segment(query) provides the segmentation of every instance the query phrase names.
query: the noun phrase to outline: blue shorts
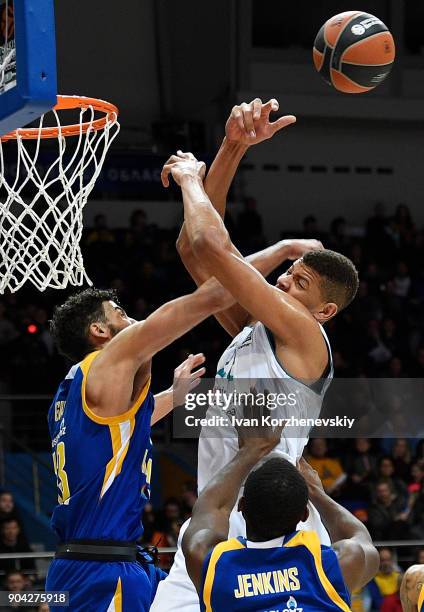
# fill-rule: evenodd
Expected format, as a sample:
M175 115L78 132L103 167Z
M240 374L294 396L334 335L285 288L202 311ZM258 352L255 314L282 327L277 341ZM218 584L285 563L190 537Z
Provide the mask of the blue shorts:
M151 564L142 565L137 562L109 562L87 561L64 559L55 559L50 566L46 581L46 591L69 591L69 608L50 606L50 612L64 612L68 610L75 612L148 612L155 595L158 583L166 577L166 573Z

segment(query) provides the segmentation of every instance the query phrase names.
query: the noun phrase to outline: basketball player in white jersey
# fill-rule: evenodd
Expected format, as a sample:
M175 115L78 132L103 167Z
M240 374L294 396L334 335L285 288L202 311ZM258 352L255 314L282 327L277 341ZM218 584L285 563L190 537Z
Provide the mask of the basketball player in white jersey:
M295 407L286 406L278 416L318 417L323 397L333 373L330 346L322 325L351 302L356 293L358 282L357 273L352 263L342 255L326 250L316 241L284 241L249 258L243 258L232 243L223 223L227 193L238 165L248 147L271 137L278 131L296 120L291 116L282 117L273 123L269 122L270 111L278 110L277 100L271 100L265 104L258 99L250 103L234 107L226 126L226 137L203 185L201 178L204 168L191 154L179 153L168 160L162 175L163 184L167 187L170 173L183 191L185 221L178 242L178 250L189 272L198 285L214 275L238 303L217 317L234 339L219 361L217 369L216 388L223 390L228 379L263 379L269 384L272 378L280 391L296 381L298 392ZM180 547L169 576L160 586L151 610L160 612L181 610L192 612L200 610L197 595L186 572L184 559ZM237 453L237 436L228 437L228 433L218 437L216 432L203 427L199 442L198 475L199 491ZM286 428L275 451L293 463L300 459L310 430L297 431L292 438ZM308 521L298 527L317 531L323 544L329 544L329 537L315 508L310 507ZM286 259L295 260L288 272L278 278L276 287L271 285L263 278ZM242 516L234 510L230 522L230 537L246 535ZM219 409L214 406L209 406L208 416Z

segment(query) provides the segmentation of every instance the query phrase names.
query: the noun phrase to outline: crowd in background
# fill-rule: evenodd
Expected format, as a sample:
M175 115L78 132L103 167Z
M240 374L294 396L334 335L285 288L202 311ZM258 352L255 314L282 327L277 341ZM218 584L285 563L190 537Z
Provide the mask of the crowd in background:
M358 295L353 304L326 326L333 350L336 377L357 377L424 378L424 231L416 226L407 207L401 204L394 211L386 211L382 204L376 204L373 216L364 220L363 227L352 231L348 219L336 217L328 228L323 228L313 214L305 217L301 232L282 233L281 237L319 238L326 247L348 255L358 268L361 281ZM371 440L363 438L349 441L313 439L308 447L309 459L322 478L326 490L365 522L375 540L424 538L424 443L416 440ZM140 320L166 301L194 289L174 249L179 228L163 229L151 223L142 209L133 212L128 228L109 228L106 215L97 215L93 226L86 229L82 244L88 274L96 286L115 288L130 316ZM2 296L0 303L0 360L2 364L0 386L10 392L51 394L70 364L57 354L47 323L59 295L54 292L39 293L25 289L16 294ZM154 392L171 384L173 368L191 352L202 351L207 356L208 375L213 376L217 361L229 338L211 318L156 357L153 368ZM168 499L161 510L148 505L144 513L145 543L161 546L174 546L182 523L189 515L196 498L196 485L188 483L180 497ZM234 241L245 255L267 245L261 217L252 198L246 198L238 215L227 216L226 222ZM368 597L377 605L376 593L390 596L397 592L397 580L400 570L391 550L382 551L382 576L375 591L361 594L362 599ZM14 405L12 425L16 435L26 435L19 429L20 405ZM1 547L8 531L16 531L9 523L0 527ZM165 556L160 560L164 567L170 566L171 556ZM423 560L424 552L420 550L416 556Z

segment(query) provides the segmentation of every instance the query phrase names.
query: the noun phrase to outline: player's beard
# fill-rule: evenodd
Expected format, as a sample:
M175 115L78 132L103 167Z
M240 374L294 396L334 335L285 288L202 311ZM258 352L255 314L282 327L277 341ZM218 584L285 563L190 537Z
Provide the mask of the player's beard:
M111 338L115 337L122 329L121 329L114 325L110 324L108 324L108 328L111 334Z

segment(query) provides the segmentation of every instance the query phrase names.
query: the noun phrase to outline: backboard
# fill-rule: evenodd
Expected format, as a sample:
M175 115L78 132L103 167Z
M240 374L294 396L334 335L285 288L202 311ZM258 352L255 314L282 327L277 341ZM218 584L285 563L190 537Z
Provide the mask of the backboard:
M53 0L0 0L0 136L32 122L56 104L57 90L56 65L55 26Z

